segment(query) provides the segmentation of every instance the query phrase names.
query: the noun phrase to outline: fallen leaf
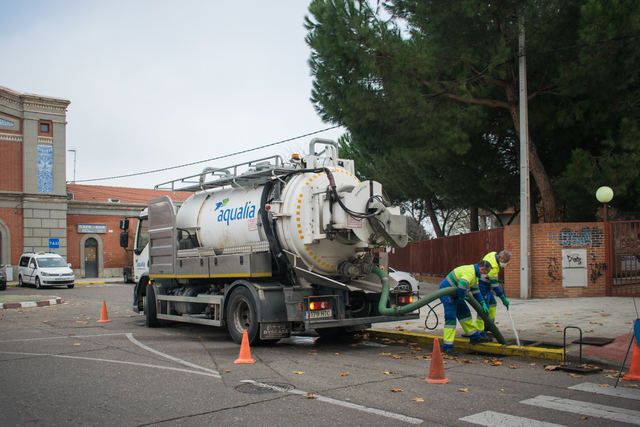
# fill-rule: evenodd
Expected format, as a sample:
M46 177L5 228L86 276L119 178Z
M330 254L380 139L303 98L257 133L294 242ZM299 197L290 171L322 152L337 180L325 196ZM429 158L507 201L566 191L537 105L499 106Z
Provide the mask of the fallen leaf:
M544 368L547 371L554 371L560 368L562 366L560 365L545 365Z
M305 398L308 399L315 399L317 398L316 394L309 392L307 394L306 392Z
M584 376L579 374L573 373L569 373L570 376L574 378L581 378Z
M400 388L392 388L390 391L394 393L402 392L403 390Z
M334 353L334 355L339 356L340 354L341 353L338 352Z
M341 371L343 372L340 372L340 376L342 377L346 377L350 375L349 372L345 371Z
M605 388L610 387L610 385L608 384L599 384L599 386Z
M534 363L530 363L529 366L535 366L538 364Z
M306 372L302 371L296 370L298 371L293 371L294 374L298 375L302 375Z
M386 375L390 375L393 373L390 371L383 371L383 374Z
M458 388L457 391L465 393L466 393L470 390L466 387L460 387L462 388Z
M517 365L513 364L511 364L507 367L510 369L517 369Z
M395 354L394 353L391 357L394 359L402 359L402 356Z
M505 389L504 388L500 388L499 392L500 391L502 393L506 392L505 391Z
M225 374L226 373L230 373L232 371L229 369L224 369Z
M424 398L420 397L415 397L412 399L411 400L417 403L421 403L425 401Z
M458 359L458 362L464 364L472 364L473 362L469 359Z
M381 352L383 353L379 353L379 355L389 357L387 356L391 356L391 353L389 352Z
M501 360L497 359L493 359L489 361L489 365L492 366L499 366L503 365L503 362Z
M401 326L397 326L393 329L400 331L404 331L406 329Z
M587 416L581 416L580 419L582 420L586 420L590 418Z
M82 344L79 342L77 342L72 345L76 346L80 346Z

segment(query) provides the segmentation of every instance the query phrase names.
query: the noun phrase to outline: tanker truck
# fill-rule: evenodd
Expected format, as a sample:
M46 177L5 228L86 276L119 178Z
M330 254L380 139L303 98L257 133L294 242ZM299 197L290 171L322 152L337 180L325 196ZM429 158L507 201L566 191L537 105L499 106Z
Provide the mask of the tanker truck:
M163 320L226 327L233 341L239 344L246 329L250 343L272 341L314 329L321 337L342 334L370 327L374 323L418 318L418 307L411 292L394 288L394 282L385 273L386 247L404 247L408 242L406 217L384 196L381 184L372 180L361 181L356 175L353 160L339 158L337 142L317 138L310 141L308 155L294 155L285 163L280 155L222 168L206 168L199 174L160 184L155 188L194 192L179 207L167 195L154 199L140 215L134 241L134 275L136 282L133 298L133 311L144 314L146 326L155 327ZM121 228L128 228L128 221L122 221Z

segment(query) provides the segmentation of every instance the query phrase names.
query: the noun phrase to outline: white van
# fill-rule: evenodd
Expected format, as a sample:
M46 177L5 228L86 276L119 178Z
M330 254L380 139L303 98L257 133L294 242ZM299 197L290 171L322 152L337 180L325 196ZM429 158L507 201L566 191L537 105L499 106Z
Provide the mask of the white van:
M67 288L73 288L75 283L75 276L71 268L71 264L67 264L65 260L61 255L53 253L44 253L26 253L21 255L18 270L18 278L19 286L24 286L27 284L35 285L36 288L41 288L45 286L67 286Z

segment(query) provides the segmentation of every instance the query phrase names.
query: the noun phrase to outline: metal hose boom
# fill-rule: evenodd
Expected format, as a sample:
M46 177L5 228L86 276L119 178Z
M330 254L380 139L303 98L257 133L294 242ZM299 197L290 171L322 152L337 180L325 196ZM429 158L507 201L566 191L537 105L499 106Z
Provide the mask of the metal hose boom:
M435 300L445 296L452 296L456 294L456 288L451 287L440 289L433 293L429 294L415 302L407 305L387 307L389 298L389 283L387 274L378 267L374 267L373 272L382 280L382 290L380 300L378 306L378 310L381 315L393 315L395 316L412 312ZM470 295L468 301L485 323L485 326L492 332L498 343L505 345L507 344L501 333L494 323L484 312L480 304Z

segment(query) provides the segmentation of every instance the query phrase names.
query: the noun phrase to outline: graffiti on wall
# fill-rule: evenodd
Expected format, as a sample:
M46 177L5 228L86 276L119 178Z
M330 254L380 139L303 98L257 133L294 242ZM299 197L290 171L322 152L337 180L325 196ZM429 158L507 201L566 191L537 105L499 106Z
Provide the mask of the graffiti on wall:
M560 269L558 261L555 257L548 257L547 260L547 265L548 275L551 280L558 280L561 278L560 275Z
M592 253L591 256L591 260L589 264L589 278L592 284L595 284L599 278L603 276L607 269L607 265L605 262L597 263L596 260L596 255Z
M579 246L599 247L603 245L604 239L603 233L601 229L597 227L584 227L578 230L573 230L570 228L564 228L558 232L557 238L560 245L564 247Z

